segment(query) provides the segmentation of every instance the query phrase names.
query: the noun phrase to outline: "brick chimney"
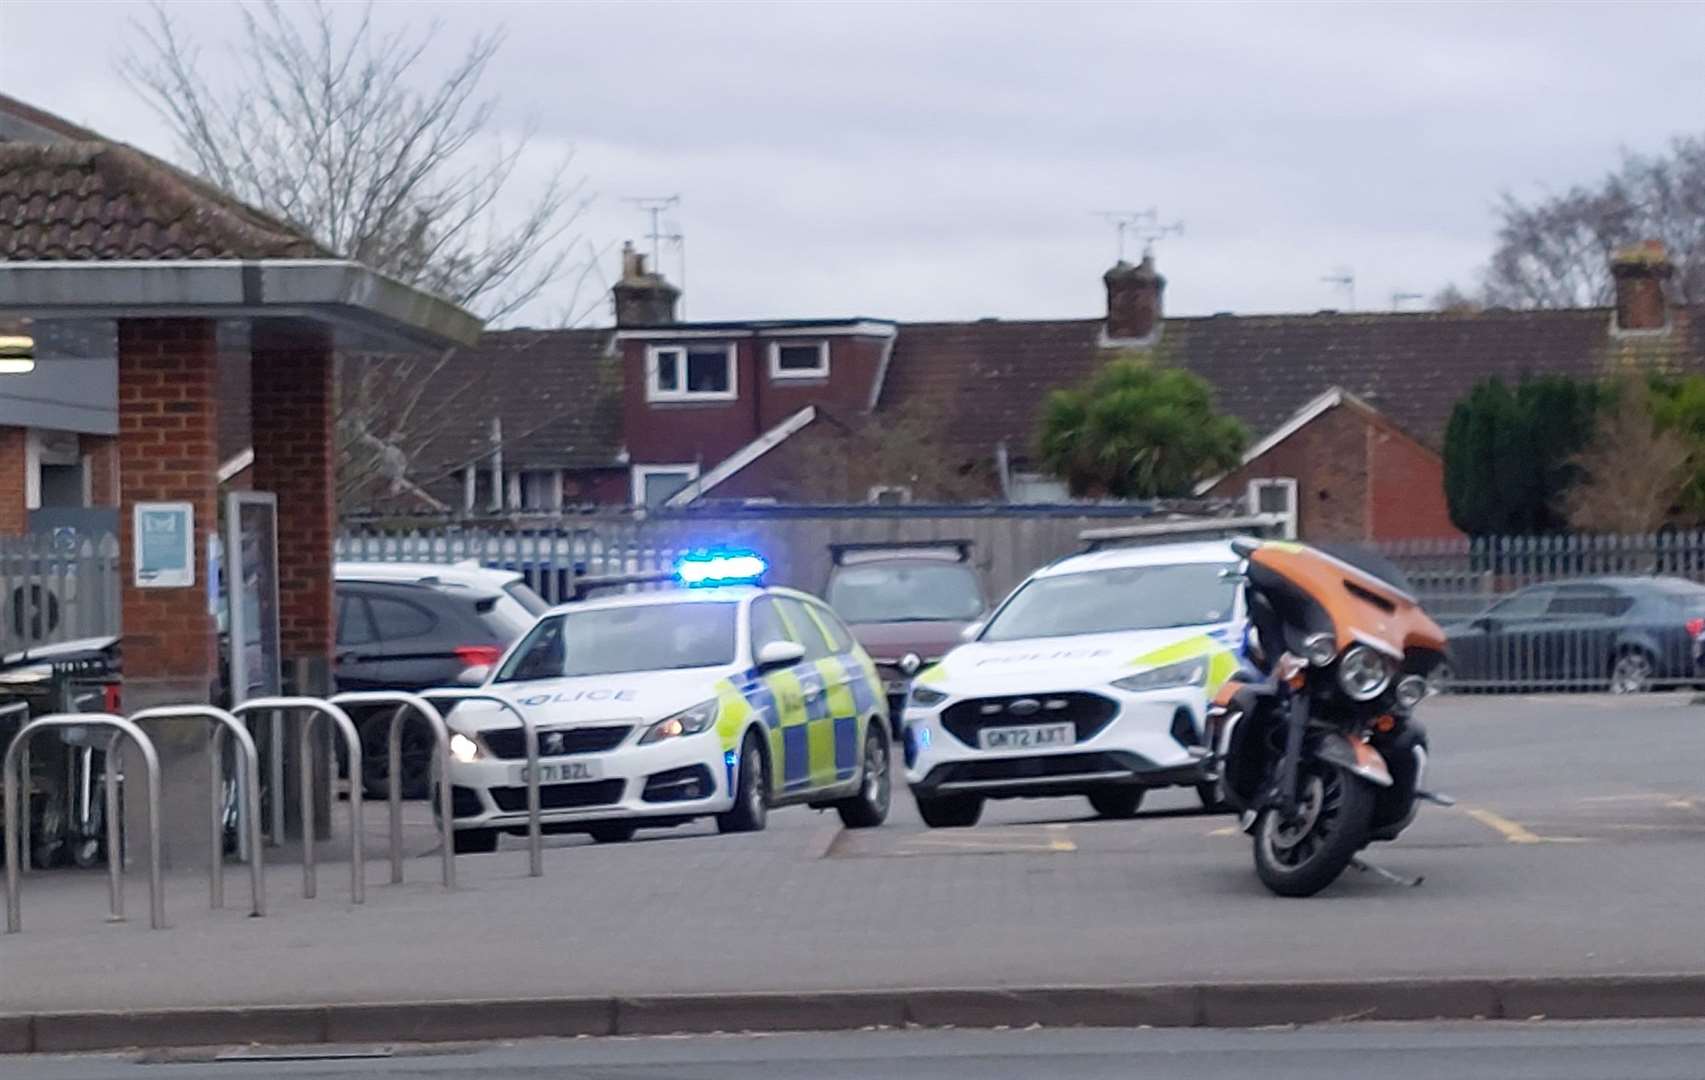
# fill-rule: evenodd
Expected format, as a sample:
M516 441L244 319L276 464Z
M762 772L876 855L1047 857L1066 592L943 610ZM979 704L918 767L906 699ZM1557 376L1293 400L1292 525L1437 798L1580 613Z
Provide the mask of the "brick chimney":
M647 269L645 255L636 251L631 242L625 242L622 252L622 276L612 289L617 328L674 324L676 320L676 304L681 292L658 273Z
M1162 295L1166 280L1156 271L1152 255L1145 254L1140 264L1134 266L1122 260L1104 274L1107 297L1105 338L1114 342L1151 340L1157 333L1162 316Z
M1611 270L1615 286L1615 329L1619 331L1660 331L1668 326L1665 282L1673 275L1673 267L1661 242L1648 241L1617 251L1611 258Z

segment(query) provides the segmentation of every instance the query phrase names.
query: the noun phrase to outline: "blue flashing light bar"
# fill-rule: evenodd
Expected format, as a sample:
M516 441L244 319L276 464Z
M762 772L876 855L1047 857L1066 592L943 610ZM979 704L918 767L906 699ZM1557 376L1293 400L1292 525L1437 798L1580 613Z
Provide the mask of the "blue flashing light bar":
M758 584L769 569L767 562L757 554L747 551L708 551L689 554L682 557L676 562L676 577L686 587L712 587L751 584Z

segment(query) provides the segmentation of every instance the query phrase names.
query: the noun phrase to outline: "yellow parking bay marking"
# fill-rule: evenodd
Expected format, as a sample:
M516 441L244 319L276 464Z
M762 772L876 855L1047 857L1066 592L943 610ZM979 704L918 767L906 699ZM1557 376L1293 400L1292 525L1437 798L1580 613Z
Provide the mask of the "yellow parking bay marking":
M1226 826L1209 831L1208 837L1226 837L1238 835L1241 831L1237 826Z
M914 850L900 849L902 854L924 854L951 851L996 854L1000 853L1075 852L1078 846L1063 834L1067 826L1048 826L1042 831L1031 828L1002 829L930 833L909 837L905 843L915 846Z
M1576 843L1585 842L1585 838L1573 837L1545 837L1534 833L1524 826L1491 811L1479 808L1463 808L1469 816L1500 833L1509 843L1524 844L1557 843Z
M1668 808L1687 810L1694 810L1700 808L1696 798L1653 792L1631 794L1585 797L1578 801L1585 803L1640 802L1659 803Z

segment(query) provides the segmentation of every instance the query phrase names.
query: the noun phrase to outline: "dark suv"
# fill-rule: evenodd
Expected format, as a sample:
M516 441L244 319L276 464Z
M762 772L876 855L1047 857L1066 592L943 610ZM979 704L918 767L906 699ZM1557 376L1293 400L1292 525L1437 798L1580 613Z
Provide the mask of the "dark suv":
M339 691L386 689L413 690L481 681L485 672L548 606L516 572L486 569L470 564L442 565L407 563L338 563L335 570L337 616L336 675ZM361 710L355 717L363 735L363 786L370 796L381 797L386 791L386 737L389 708ZM407 725L404 738L403 791L408 797L425 797L431 757L430 739L419 725Z

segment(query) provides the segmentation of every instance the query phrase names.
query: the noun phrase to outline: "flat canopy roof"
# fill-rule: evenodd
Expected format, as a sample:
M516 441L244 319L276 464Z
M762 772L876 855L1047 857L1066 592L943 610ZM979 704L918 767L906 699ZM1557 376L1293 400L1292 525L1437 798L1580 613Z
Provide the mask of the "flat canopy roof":
M0 313L45 318L147 318L200 317L220 319L305 318L333 325L350 346L377 347L400 344L430 348L476 344L484 323L449 301L397 281L354 261L331 259L271 259L249 260L184 259L178 260L0 261Z

